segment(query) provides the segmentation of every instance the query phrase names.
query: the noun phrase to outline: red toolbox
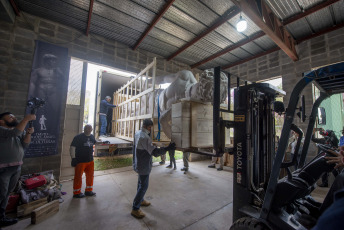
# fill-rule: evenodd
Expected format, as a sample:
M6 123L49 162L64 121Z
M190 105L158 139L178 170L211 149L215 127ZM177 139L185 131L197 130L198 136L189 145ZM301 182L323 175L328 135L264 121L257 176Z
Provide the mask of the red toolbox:
M19 201L19 197L21 197L17 194L13 195L10 195L9 198L8 203L6 208L6 212L11 212L17 210L18 203Z
M33 177L25 180L25 184L27 188L28 189L32 189L43 185L47 183L45 176L41 175L39 176Z

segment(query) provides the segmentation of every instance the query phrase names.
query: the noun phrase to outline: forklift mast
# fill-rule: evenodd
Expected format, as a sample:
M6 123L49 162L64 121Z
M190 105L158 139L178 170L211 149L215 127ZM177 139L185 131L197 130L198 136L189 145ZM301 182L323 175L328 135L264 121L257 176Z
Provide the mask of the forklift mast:
M252 213L252 205L261 206L266 190L272 167L273 159L275 155L275 122L273 109L273 105L277 95L285 95L285 92L267 83L257 83L239 87L235 89L234 110L235 133L234 138L234 171L233 194L233 210L241 210L233 212L233 221L245 216L249 213Z

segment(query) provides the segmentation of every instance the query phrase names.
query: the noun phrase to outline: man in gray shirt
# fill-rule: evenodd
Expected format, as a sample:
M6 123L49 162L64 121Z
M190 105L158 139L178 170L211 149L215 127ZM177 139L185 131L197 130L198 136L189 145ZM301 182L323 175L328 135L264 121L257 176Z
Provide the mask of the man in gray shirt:
M13 219L5 217L5 212L8 201L9 195L14 189L16 184L19 179L21 171L21 166L23 163L24 149L28 146L31 141L31 135L34 131L34 128L28 128L26 132L23 132L28 122L36 119L36 115L30 114L26 115L22 121L18 122L16 118L13 114L9 112L4 113L0 114L0 227L8 226L17 223L18 219Z
M155 147L152 143L152 139L150 135L153 124L152 120L148 119L144 119L142 129L135 133L133 151L133 165L134 171L138 173L138 178L137 193L134 199L132 209L131 215L137 218L142 218L146 215L140 210L140 206L149 206L151 202L144 200L144 196L148 188L149 182L149 175L151 171L152 167L152 156L157 157L167 153L165 151L175 150L175 144L171 143L168 147L160 148Z

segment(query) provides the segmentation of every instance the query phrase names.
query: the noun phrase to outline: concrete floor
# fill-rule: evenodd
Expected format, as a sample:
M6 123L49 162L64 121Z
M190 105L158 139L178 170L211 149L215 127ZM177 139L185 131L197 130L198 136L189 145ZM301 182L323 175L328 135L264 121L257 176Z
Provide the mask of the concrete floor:
M109 171L95 172L94 189L98 196L79 199L72 199L72 181L63 182L62 191L67 191L67 195L63 196L64 201L60 206L60 211L42 223L35 225L30 225L30 219L21 220L18 224L5 228L3 230L32 229L56 229L60 230L75 229L85 230L110 229L183 229L187 230L214 229L229 229L232 222L232 174L229 170L219 171L206 167L211 161L190 162L190 171L186 174L180 171L183 162L179 160L177 164L178 169L174 171L163 166L153 167L150 179L150 184L145 198L153 204L148 207L141 207L147 216L139 221L130 215L132 202L136 193L137 181L137 174L129 167Z

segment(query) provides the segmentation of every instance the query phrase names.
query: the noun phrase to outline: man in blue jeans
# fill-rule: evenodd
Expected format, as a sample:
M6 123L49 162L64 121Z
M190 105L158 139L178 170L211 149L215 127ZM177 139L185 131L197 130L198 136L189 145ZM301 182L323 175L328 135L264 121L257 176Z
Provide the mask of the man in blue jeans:
M107 114L108 108L112 108L116 107L116 106L109 103L111 101L111 97L110 96L106 96L105 99L100 102L99 120L100 122L100 136L104 136L106 135L107 121Z
M135 133L133 151L133 166L134 170L138 173L138 179L137 192L133 202L132 210L131 215L137 218L142 218L146 215L141 211L140 206L149 206L151 202L144 200L144 196L148 188L149 182L149 177L152 167L152 156L157 157L167 153L165 151L175 150L175 143L170 143L169 147L159 148L155 147L152 143L152 139L150 135L153 124L152 120L148 119L143 120L143 125L141 129Z
M28 128L25 133L24 130L28 122L36 119L36 115L30 114L26 115L22 121L18 122L15 116L10 112L7 112L0 114L0 148L1 152L0 157L0 228L2 227L11 225L17 223L17 219L8 218L5 216L5 212L9 197L19 179L21 171L21 165L23 164L24 150L28 146L31 141L31 135L34 131L34 128Z

